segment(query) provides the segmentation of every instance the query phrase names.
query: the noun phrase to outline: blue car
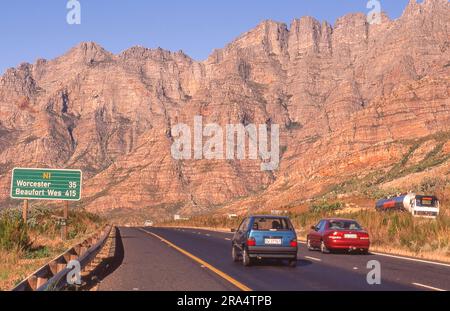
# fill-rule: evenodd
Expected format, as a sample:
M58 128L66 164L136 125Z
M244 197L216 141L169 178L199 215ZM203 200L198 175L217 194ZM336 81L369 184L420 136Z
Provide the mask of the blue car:
M291 267L296 267L297 263L297 259L298 245L296 233L292 224L288 217L274 216L251 216L244 219L237 230L231 230L235 233L232 242L232 259L236 262L242 258L243 266L250 266L254 260L267 258L272 259L288 260Z

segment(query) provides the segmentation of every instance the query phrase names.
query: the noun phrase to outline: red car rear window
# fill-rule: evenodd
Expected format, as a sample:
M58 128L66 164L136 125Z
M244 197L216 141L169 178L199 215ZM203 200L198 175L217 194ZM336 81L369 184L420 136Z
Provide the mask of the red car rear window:
M329 222L329 229L332 230L362 230L361 226L355 221L348 221L338 220L334 220Z

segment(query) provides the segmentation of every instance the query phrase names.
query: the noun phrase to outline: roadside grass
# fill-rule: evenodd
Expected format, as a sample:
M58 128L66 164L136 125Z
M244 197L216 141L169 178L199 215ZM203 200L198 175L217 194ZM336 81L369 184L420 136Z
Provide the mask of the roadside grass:
M403 250L415 255L420 255L424 253L432 253L450 258L450 218L445 213L436 220L417 218L406 212L378 212L371 210L363 210L359 212L338 214L340 218L356 219L370 234L373 247L382 250L394 249ZM332 213L328 212L320 213L313 213L309 212L303 214L291 216L295 227L299 230L299 237L305 239L310 227L316 224L320 219L330 217L337 217Z
M81 209L73 210L69 211L68 228L68 240L64 242L61 238L60 233L61 228L55 216L61 217L63 212L52 208L38 207L40 208L31 208L29 217L26 226L21 217L21 211L17 209L9 209L5 210L0 213L0 290L8 290L18 284L21 280L53 258L99 229L104 223L103 219L96 215L91 214Z

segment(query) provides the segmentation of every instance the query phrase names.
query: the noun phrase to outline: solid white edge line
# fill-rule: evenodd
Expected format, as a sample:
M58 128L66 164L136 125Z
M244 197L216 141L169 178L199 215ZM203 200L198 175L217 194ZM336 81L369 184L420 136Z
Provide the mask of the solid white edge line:
M436 291L440 291L445 292L446 290L430 286L418 283L412 283L413 285L429 289Z
M306 259L308 259L321 262L323 260L318 258L307 256L305 256Z
M388 257L405 260L409 261L413 261L423 263L437 265L446 267L450 267L450 264L443 263L439 262L430 261L430 260L419 259L401 256L397 255L393 255L384 253L380 253L371 251L370 254L381 256ZM302 244L306 244L306 242L304 241L300 241L297 243Z
M385 253L371 252L372 254L380 256L388 257L406 260L408 261L412 261L424 263L429 264L437 265L441 266L450 267L450 264L443 263L425 260L406 257L394 255L386 254Z

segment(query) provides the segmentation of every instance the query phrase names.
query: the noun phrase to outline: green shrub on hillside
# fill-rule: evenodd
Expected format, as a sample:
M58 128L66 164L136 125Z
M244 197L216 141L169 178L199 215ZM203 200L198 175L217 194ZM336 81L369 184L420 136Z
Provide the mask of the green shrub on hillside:
M312 205L310 208L310 211L314 213L329 212L337 211L338 210L342 209L343 205L341 202L331 203L326 202L323 202Z
M429 177L424 179L423 179L420 184L415 187L414 191L418 193L430 194L435 194L436 192L443 191L448 184L449 184L449 180L447 178L439 177Z
M31 245L30 239L28 233L27 227L18 213L6 213L1 215L0 216L0 249L8 251L18 251L27 250Z

